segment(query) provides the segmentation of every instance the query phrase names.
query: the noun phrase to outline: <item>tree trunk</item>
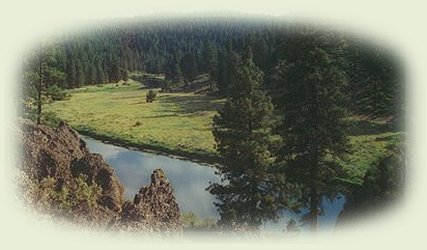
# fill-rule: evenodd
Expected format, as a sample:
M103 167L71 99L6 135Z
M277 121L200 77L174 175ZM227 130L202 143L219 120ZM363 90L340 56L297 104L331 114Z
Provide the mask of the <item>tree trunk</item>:
M39 77L37 87L37 124L41 124L41 119L42 103L41 96L43 80L43 52L42 47L40 47L39 64Z
M312 107L311 113L312 117L312 132L311 137L312 144L310 150L310 211L310 227L312 232L317 231L318 220L317 215L318 217L318 206L319 200L318 202L317 186L316 184L319 178L318 173L319 169L318 144L318 117L317 115L318 111L317 86L316 82L312 82L312 91L311 95Z
M317 139L314 139L313 147L311 155L311 163L310 184L310 217L310 227L313 232L317 231L318 217L317 219L318 211L318 197L316 183L318 176L318 168Z

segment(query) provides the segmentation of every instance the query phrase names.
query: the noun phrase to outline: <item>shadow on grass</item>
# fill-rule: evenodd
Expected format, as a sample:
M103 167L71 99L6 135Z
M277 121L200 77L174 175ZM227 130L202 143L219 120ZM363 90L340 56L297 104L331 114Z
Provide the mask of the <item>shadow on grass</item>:
M178 112L185 115L196 115L204 112L215 111L222 107L222 102L213 102L218 99L210 96L198 95L178 96L174 96L163 96L158 102L169 104L169 103L178 107Z
M141 117L144 119L157 118L173 117L175 117L178 115L176 114L158 114L160 115L155 115Z
M350 128L350 133L348 133L352 136L371 135L375 135L384 133L389 132L395 132L397 131L396 127L391 124L383 122L378 122L366 120L354 120L356 121L351 121Z

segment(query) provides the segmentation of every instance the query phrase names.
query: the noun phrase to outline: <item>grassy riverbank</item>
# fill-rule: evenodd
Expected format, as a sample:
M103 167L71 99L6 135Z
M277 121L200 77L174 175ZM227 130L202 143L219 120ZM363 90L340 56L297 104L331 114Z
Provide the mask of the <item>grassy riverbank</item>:
M55 102L45 106L45 112L52 112L57 116L67 122L74 128L83 134L89 135L96 138L117 142L124 145L139 146L150 149L158 150L185 156L206 158L215 156L214 139L211 131L212 119L219 107L224 103L224 99L217 99L209 96L190 93L158 93L155 101L151 103L144 101L148 89L142 89L140 83L132 82L128 85L107 84L100 86L92 86L69 91L70 96L68 100Z
M214 139L211 131L212 125L212 119L225 100L205 95L192 93L158 93L155 101L151 103L145 102L145 96L148 90L141 88L141 84L137 82L131 82L127 85L117 84L108 84L86 87L69 91L70 96L68 100L54 102L44 106L44 112L54 114L64 120L81 133L97 139L109 141L114 144L159 151L211 163L218 162L219 158L216 153ZM355 184L360 184L367 169L387 154L387 146L396 142L400 133L396 131L384 121L375 121L353 117L351 121L353 125L350 135L351 150L348 158L342 164L350 177L349 181Z
M347 158L342 163L344 170L349 177L348 179L351 183L359 185L362 184L366 171L370 168L375 166L379 161L390 153L390 147L398 144L403 143L403 133L394 128L383 120L369 120L365 118L355 117L350 118L351 124L351 128L349 136L350 149Z

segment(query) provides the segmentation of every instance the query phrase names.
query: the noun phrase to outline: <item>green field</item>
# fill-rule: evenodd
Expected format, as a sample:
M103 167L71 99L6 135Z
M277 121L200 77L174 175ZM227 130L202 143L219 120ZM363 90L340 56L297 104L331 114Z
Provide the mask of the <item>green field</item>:
M145 102L145 96L148 90L141 88L141 84L133 81L128 85L107 84L100 86L92 86L73 90L69 92L70 98L64 101L57 101L44 106L44 112L51 112L71 125L75 129L84 134L96 135L134 145L149 146L156 149L179 153L192 153L202 155L215 155L214 140L211 130L213 116L224 101L224 99L215 99L209 96L190 93L158 93L155 101L151 103Z
M126 85L118 84L108 84L86 87L69 91L70 96L67 100L54 102L44 106L44 113L52 113L64 120L81 133L88 135L142 148L155 149L168 153L187 156L202 159L216 155L214 138L211 131L212 119L225 100L203 95L191 93L158 93L156 101L148 104L145 100L145 96L148 90L142 88L140 83L132 82ZM360 118L351 118L353 126L350 135L351 149L347 158L341 163L350 177L349 181L356 184L360 184L367 169L373 165L387 153L387 147L390 143L394 143L399 136L400 132L394 132L392 128L383 121L372 121Z

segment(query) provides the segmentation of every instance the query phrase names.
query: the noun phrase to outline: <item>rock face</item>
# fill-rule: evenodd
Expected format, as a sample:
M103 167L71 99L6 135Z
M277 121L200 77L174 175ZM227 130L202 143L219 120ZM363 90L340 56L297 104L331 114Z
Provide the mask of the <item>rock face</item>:
M120 223L129 227L134 227L142 221L148 221L152 224L154 224L156 229L178 229L180 226L180 213L178 205L175 200L173 190L167 177L161 168L153 171L151 178L151 184L141 188L139 192L135 195L133 203L129 202L124 205Z
M88 186L95 184L100 190L100 194L96 196L96 204L89 203L79 203L70 208L74 217L83 217L100 225L107 225L111 228L153 231L154 228L168 231L180 229L180 217L178 205L175 200L172 188L164 172L160 169L155 170L151 176L151 184L140 189L133 202L124 202L124 189L116 176L112 167L104 161L101 155L91 153L87 150L85 141L81 139L78 133L62 122L55 128L36 124L30 120L21 119L20 125L23 147L23 152L22 170L28 178L39 186L37 190L39 196L33 199L37 200L40 196L52 195L45 192L46 178L54 181L54 187L50 190L55 190L53 197L48 203L54 205L61 201L60 206L67 205L70 201L59 200L60 192L65 187L72 202L77 196L71 193L79 184L78 179L83 175ZM78 196L87 195L86 191Z
M73 186L77 176L84 175L87 177L86 181L90 184L97 184L101 189L101 194L100 198L97 202L102 209L106 209L116 213L121 211L121 206L123 203L123 197L124 189L115 175L113 168L103 160L101 155L89 153L86 147L86 143L80 138L79 134L62 121L57 128L52 128L45 126L36 124L28 120L21 120L21 129L23 136L23 170L28 174L31 179L40 180L46 177L51 177L56 181L58 189L64 186Z

